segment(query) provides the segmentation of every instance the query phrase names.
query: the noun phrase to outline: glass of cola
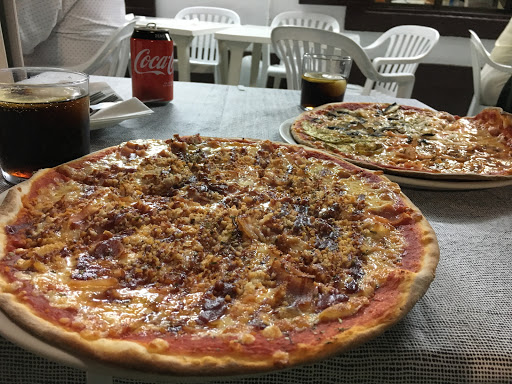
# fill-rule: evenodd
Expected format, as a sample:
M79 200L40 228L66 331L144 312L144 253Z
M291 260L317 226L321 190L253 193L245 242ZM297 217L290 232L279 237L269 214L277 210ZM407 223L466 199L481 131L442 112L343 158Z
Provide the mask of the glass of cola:
M90 150L89 80L87 74L56 68L40 68L21 67L0 69L0 151L0 167L4 179L13 185L29 178L39 169L55 166L82 156L88 154Z

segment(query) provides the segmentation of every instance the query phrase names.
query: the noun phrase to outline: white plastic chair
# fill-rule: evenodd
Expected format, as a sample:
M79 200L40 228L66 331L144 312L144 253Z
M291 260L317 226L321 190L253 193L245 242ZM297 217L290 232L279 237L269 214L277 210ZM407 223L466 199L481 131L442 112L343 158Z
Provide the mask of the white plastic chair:
M390 29L385 32L373 43L363 48L370 58L373 58L373 65L381 74L390 73L406 73L415 74L419 64L430 52L439 40L439 32L435 29L429 27L414 25L401 25ZM397 83L387 83L377 82L367 79L365 84L365 88L370 88L378 92L394 96L396 92Z
M196 65L210 67L214 67L214 82L219 84L221 77L219 62L219 54L218 43L213 34L195 36L190 47L190 63ZM176 14L175 19L194 20L225 23L230 24L240 24L240 16L234 11L226 8L210 7L205 7L200 6L196 7L188 7L181 10Z
M79 65L74 66L69 69L71 69L89 74L93 74L97 71L106 68L106 73L101 73L109 76L122 77L126 75L130 58L130 46L129 41L134 29L136 22L136 18L128 21L116 30L112 35L102 46L94 56L86 62Z
M298 11L281 12L274 17L270 25L271 28L284 25L293 26L298 26L328 30L336 32L340 32L340 25L337 19L329 15L318 13L313 13ZM268 77L274 77L273 88L279 88L282 79L286 77L286 70L284 64L281 62L277 64L270 65L270 46L265 46L262 50L263 59L260 63L260 76L259 85L265 88ZM251 64L252 56L245 56L242 61L242 71L241 78L248 78L248 72Z
M350 38L339 33L319 29L289 26L281 26L273 29L271 34L272 44L277 55L285 63L288 89L300 89L302 72L302 57L304 53L321 53L331 55L335 54L347 56L351 56L354 62L359 68L365 77L376 82L397 83L396 96L406 98L411 96L415 78L413 74L407 73L379 73L372 64L370 59L360 45ZM370 95L371 88L365 86L362 95Z
M324 14L299 11L290 11L286 12L282 12L274 17L271 23L272 28L285 25L292 26L298 26L328 30L336 32L340 32L340 26L338 20L332 16Z
M292 26L298 26L321 29L336 32L340 32L340 26L338 20L332 16L318 13L311 13L299 11L282 12L275 16L271 23L272 28L285 25ZM273 88L279 88L281 79L286 77L286 70L284 65L281 61L281 63L268 66L267 77L274 77Z
M468 116L473 116L480 112L483 109L491 106L482 104L481 97L482 86L481 81L481 70L485 64L496 70L506 73L512 74L512 66L500 64L492 60L489 53L482 43L478 35L474 31L470 30L470 41L471 55L472 69L474 93L467 113Z

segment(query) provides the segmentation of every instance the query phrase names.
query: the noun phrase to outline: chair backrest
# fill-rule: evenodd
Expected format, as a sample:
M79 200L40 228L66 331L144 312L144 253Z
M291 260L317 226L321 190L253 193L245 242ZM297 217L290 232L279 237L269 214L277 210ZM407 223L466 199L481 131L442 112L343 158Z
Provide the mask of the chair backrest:
M273 28L286 25L291 26L298 26L321 29L328 30L336 32L340 32L340 26L338 20L332 16L319 13L313 13L298 11L290 11L278 14L273 19L270 26Z
M374 68L369 58L360 45L350 38L339 33L314 28L310 28L289 26L281 26L273 29L271 34L272 44L277 56L284 62L286 69L288 89L300 89L301 85L302 69L302 58L304 53L321 53L331 55L335 54L339 55L350 56L366 78L376 81L389 82L398 82L397 97L410 97L414 83L414 74L381 74ZM370 89L363 90L363 94L369 95Z
M128 21L116 30L106 42L102 46L94 56L86 62L71 68L88 74L92 74L101 69L106 68L108 73L101 73L109 76L124 77L128 68L128 64L130 59L130 46L129 41L134 29L136 22L136 18Z
M232 24L240 24L240 16L234 11L226 8L210 7L204 7L198 6L196 7L188 7L181 10L175 15L175 19L194 20ZM217 64L219 61L218 48L218 44L213 34L208 34L194 37L190 47L190 58L191 62Z
M481 77L481 71L485 64L494 69L506 73L512 74L512 66L500 64L492 60L490 53L486 49L479 37L474 31L469 30L470 36L470 45L474 94L467 115L472 116L488 105L482 104L481 97L482 88Z
M370 58L375 50L385 50L384 54L377 57L373 60L374 67L381 73L408 73L415 74L419 64L439 41L439 32L435 29L429 27L414 25L401 25L390 29L383 33L375 42L364 48ZM365 84L365 86L387 94L396 94L396 83L386 83L378 82L374 84Z

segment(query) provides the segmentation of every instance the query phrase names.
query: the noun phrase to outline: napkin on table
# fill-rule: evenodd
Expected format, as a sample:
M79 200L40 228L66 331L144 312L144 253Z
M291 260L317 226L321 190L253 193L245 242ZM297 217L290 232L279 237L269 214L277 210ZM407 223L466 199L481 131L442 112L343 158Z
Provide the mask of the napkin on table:
M119 122L124 120L142 116L153 113L153 111L144 104L138 98L132 98L123 101L107 83L103 82L98 82L96 83L90 83L89 92L92 98L96 98L96 93L101 92L101 97L93 102L91 102L91 108L95 111L91 118L91 125L105 121L117 121ZM102 100L110 100L114 99L119 102L111 103L103 103Z

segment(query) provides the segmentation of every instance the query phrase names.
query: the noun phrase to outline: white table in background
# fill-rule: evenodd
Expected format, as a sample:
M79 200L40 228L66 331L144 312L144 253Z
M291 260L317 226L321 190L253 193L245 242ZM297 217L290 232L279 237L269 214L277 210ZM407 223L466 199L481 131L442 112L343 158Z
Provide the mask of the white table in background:
M177 48L178 58L179 81L190 81L190 57L189 48L193 38L197 36L211 34L217 31L229 28L232 24L194 20L185 20L168 18L154 17L140 17L135 25L138 27L143 27L150 23L155 23L157 27L167 29L173 41Z
M227 29L219 30L213 34L219 43L220 57L223 70L223 83L230 85L239 85L243 53L253 43L251 67L250 85L264 87L266 82L268 65L270 65L269 55L268 53L271 47L271 35L272 27L268 26L254 25L238 25ZM343 34L359 43L361 38L358 34L341 32ZM262 63L261 71L259 71L259 61L261 57ZM228 54L228 50L230 52L229 63L227 62Z
M219 42L220 57L223 70L223 83L231 85L239 85L241 66L244 51L253 43L251 69L251 78L250 85L253 86L261 83L266 76L266 70L269 64L269 56L267 53L271 43L271 27L258 25L239 25L234 27L215 32L214 36ZM260 57L262 60L262 72L258 78L259 63ZM228 51L230 52L229 63L227 63Z

